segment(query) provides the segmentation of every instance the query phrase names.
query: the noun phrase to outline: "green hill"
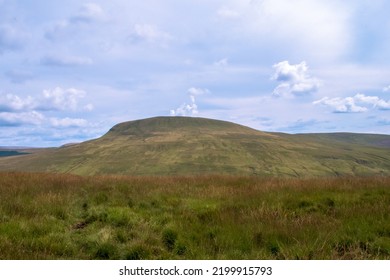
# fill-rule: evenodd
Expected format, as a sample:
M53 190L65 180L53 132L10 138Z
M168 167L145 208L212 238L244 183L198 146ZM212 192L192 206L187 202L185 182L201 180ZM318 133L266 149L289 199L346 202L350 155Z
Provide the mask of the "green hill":
M35 150L31 154L9 157L0 157L0 170L51 172L71 173L83 175L106 174L147 175L188 175L217 173L268 176L293 176L297 177L339 175L390 175L390 135L382 135L341 133L327 134L300 134L294 135L279 133L267 133L229 122L201 118L179 117L158 117L127 122L116 125L100 138L77 144L55 148Z

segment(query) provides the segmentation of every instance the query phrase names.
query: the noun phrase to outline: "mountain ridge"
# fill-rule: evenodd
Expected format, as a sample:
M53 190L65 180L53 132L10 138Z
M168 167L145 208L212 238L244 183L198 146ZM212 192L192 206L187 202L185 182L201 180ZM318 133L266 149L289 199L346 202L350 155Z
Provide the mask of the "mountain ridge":
M126 175L191 175L214 174L236 174L243 175L296 177L354 175L390 175L390 135L339 133L288 134L265 132L226 121L188 117L155 117L151 118L120 123L114 126L101 137L76 144L55 148L41 149L28 155L15 156L11 158L0 158L0 171L23 171L72 173L82 175L109 174Z

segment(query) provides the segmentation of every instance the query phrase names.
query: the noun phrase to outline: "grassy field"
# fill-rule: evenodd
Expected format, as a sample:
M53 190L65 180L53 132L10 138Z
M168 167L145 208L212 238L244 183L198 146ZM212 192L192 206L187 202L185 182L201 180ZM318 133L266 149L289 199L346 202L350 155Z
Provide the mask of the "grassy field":
M352 177L309 179L285 179L227 176L181 177L120 177L106 176L82 177L74 175L34 173L15 173L5 172L0 174L0 259L390 259L390 177Z

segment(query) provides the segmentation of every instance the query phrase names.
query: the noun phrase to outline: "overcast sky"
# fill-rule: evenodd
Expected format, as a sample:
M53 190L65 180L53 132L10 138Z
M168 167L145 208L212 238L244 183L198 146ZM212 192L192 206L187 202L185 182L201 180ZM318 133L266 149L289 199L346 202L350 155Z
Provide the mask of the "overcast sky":
M128 1L119 0L83 2L78 0L54 1L0 0L0 146L55 146L99 137L115 124L119 122L156 116L184 115L220 119L235 122L261 130L294 133L341 131L390 134L390 1L368 0L161 0Z

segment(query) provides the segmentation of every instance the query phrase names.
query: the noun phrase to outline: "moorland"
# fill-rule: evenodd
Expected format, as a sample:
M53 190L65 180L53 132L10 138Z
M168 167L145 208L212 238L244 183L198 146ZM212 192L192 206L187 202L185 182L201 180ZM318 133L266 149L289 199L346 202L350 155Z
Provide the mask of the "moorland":
M153 177L105 176L82 176L63 174L24 173L0 173L0 259L390 259L390 177L343 177L302 179L292 178L266 178L230 176Z
M390 259L390 135L342 133L292 134L263 132L229 122L198 118L170 117L159 117L117 124L100 138L54 148L0 148L0 259Z

